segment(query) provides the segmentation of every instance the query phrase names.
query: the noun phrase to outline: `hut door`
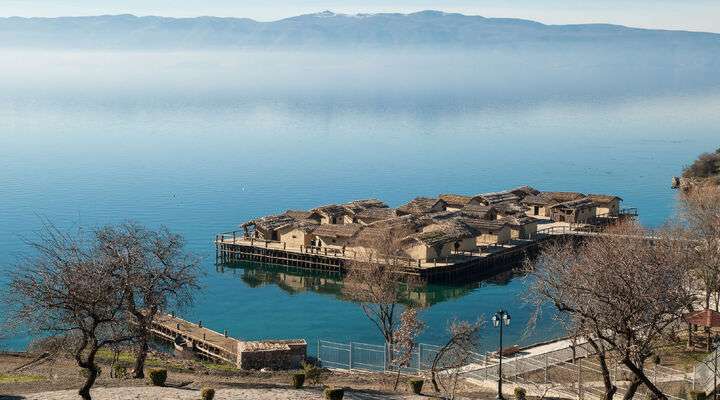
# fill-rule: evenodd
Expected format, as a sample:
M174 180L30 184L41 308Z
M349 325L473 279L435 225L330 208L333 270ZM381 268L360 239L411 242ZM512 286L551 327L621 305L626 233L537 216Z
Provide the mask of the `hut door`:
M533 215L538 215L539 213L539 206L534 206Z

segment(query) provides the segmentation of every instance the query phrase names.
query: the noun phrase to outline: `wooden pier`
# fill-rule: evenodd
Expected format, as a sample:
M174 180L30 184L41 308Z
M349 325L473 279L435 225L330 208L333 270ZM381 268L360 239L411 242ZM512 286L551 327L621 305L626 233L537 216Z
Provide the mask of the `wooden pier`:
M238 357L238 348L241 342L236 339L207 328L203 327L201 323L196 324L174 316L165 314L162 314L155 317L152 327L153 334L174 344L181 340L187 348L204 357L214 361L236 364Z
M537 235L533 240L516 241L512 246L490 245L486 253L472 253L462 252L440 260L419 260L401 259L399 272L408 276L416 277L427 283L449 282L470 279L483 279L499 273L509 271L517 267L527 258L537 254L541 244L551 240L556 240L566 236L567 232ZM282 265L314 270L337 272L345 272L345 265L355 260L355 254L349 251L345 253L306 248L292 249L280 242L244 238L241 232L230 232L216 236L216 260L218 264L224 264L246 261Z
M307 342L303 339L251 341L244 341L228 336L226 332L222 334L203 326L201 322L195 324L172 315L162 314L155 317L152 326L152 332L156 337L171 342L176 348L181 347L195 354L207 359L218 362L230 363L241 369L258 369L267 368L278 370L298 368L305 359L307 350Z

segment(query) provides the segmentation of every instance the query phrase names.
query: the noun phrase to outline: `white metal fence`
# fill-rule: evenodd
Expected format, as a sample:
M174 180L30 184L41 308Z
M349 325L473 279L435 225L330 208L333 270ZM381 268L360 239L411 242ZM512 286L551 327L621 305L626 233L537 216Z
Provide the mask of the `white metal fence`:
M383 345L378 345L356 342L342 343L323 340L318 340L317 358L322 366L339 369L373 371L389 371L395 369L391 364L390 349ZM426 344L419 344L417 348L413 353L408 365L401 368L402 371L411 372L426 371L430 369L434 358L438 351L438 346Z
M601 378L601 369L594 356L594 349L587 343L579 343L572 347L564 347L551 351L538 354L531 354L523 350L513 356L503 357L502 370L503 381L509 384L542 391L549 389L548 395L555 397L576 398L589 400L602 399L604 394ZM390 362L389 349L385 346L355 342L343 343L318 340L317 357L322 366L338 369L372 371L395 371ZM684 394L692 390L704 390L710 392L707 387L712 384L713 374L710 363L706 362L705 368L696 368L695 373L687 373L663 366L650 366L646 371L647 376L671 399L684 400ZM469 364L461 369L461 375L465 378L487 383L498 380L499 360L496 353L472 354ZM439 349L438 345L420 344L414 353L408 366L401 368L401 372L416 373L430 370ZM618 387L620 393L627 388L632 373L621 364L614 363L610 367L611 378ZM647 391L642 386L635 397L643 399Z

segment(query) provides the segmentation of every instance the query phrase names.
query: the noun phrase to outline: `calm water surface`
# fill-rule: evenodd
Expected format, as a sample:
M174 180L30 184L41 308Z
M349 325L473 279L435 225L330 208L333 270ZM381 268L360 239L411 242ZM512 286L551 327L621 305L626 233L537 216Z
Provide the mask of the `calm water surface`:
M702 85L704 71L685 74L666 70L663 80L607 86L591 80L592 75L565 79L556 72L551 83L538 78L537 88L520 70L501 80L493 75L474 74L472 65L462 70L462 78L441 69L389 81L381 70L337 71L337 65L311 68L312 63L300 63L299 73L274 76L278 63L267 72L247 72L246 63L204 65L202 75L171 74L198 64L199 56L167 66L154 61L144 70L140 54L130 57L127 82L117 63L126 56L90 55L94 63L81 64L74 58L56 64L35 61L29 75L14 69L0 85L0 265L7 272L25 249L21 238L31 236L45 216L66 229L132 220L152 226L164 225L186 236L188 248L203 258L203 289L185 316L242 338L303 338L378 342L380 338L357 305L342 299L336 278L253 268L215 269L212 239L215 233L232 229L250 217L367 197L381 198L394 207L418 195L433 196L444 192L477 193L527 184L543 189L619 194L627 206L639 207L643 224L659 225L672 214L674 193L669 189L670 178L699 153L718 147L720 140L720 86L710 74ZM500 276L492 281L433 287L416 295L430 306L422 315L429 325L421 340L438 344L450 318L475 319L505 307L513 317L509 342L529 343L560 333L546 317L534 332L523 332L531 310L521 300L526 281ZM28 341L16 336L3 344L16 349ZM484 332L488 346L495 342L493 331ZM335 71L326 80L318 77L327 69ZM580 90L585 81L590 89Z

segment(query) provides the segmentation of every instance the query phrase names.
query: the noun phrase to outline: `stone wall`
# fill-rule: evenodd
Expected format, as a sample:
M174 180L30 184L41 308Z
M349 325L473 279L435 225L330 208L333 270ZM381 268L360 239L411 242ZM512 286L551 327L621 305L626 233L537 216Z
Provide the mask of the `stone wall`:
M240 342L238 345L238 368L246 370L256 370L265 368L273 370L287 370L301 368L301 363L305 360L307 351L307 344L305 340L300 339L298 340L280 340L248 342Z

